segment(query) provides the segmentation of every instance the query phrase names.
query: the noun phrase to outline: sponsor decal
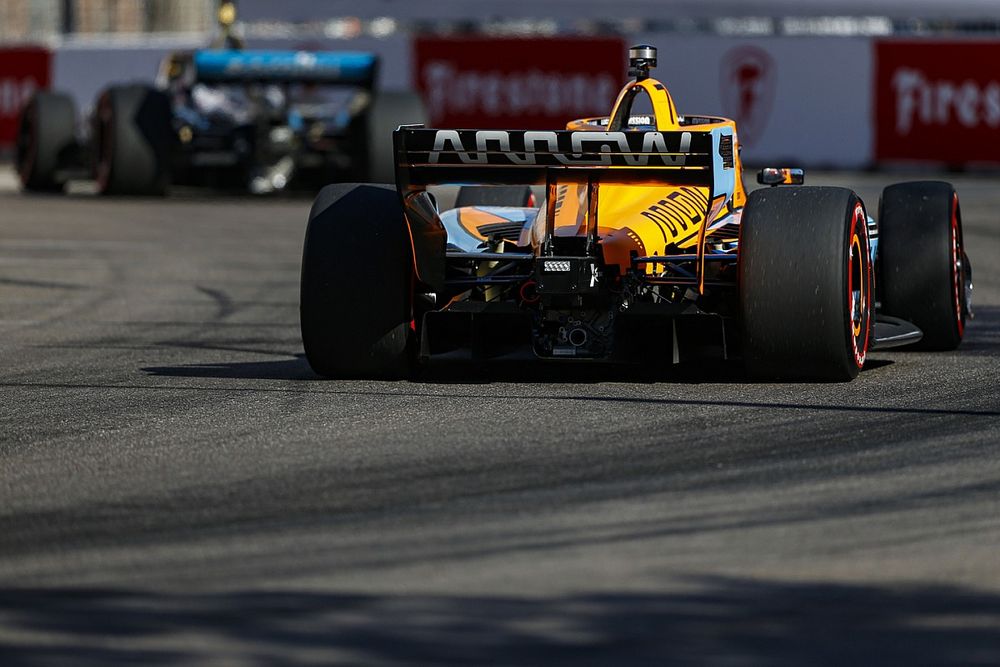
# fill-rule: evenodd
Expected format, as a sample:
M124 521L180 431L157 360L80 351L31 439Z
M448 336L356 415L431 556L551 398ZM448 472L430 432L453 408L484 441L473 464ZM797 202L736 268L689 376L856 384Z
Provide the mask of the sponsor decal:
M0 147L12 145L16 137L18 118L22 107L36 90L47 88L50 80L51 62L50 52L46 49L30 47L0 48Z
M719 141L719 154L722 159L723 167L725 169L730 169L734 168L733 135L721 135Z
M877 160L929 160L957 164L973 161L1000 162L1000 75L995 64L1000 58L1000 42L920 42L885 40L876 43L875 138Z
M554 38L550 39L482 38L467 39L455 38L419 37L414 41L413 76L429 112L431 125L437 127L460 127L544 129L557 129L576 118L606 114L625 79L624 44L619 38Z
M667 196L648 207L641 215L669 231L671 236L676 236L694 226L704 219L708 204L708 198L701 189L689 187L683 187L670 192Z
M472 130L412 130L406 133L406 149L412 161L435 165L607 166L664 167L707 166L711 135L707 133L675 132L537 131Z
M746 45L731 49L722 57L720 77L721 98L725 115L736 121L741 143L747 146L756 144L764 133L771 113L776 93L776 66L771 55L759 47Z

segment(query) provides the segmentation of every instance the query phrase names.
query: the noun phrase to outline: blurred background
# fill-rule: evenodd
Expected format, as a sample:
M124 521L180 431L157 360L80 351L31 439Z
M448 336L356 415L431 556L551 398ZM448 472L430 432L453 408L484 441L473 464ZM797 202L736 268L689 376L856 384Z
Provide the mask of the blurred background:
M660 48L660 65L654 74L668 85L682 114L722 114L737 119L746 163L850 169L906 165L975 169L993 166L1000 158L1000 4L993 0L885 0L875 3L852 0L674 0L617 0L610 12L608 0L369 0L364 3L333 0L240 0L238 31L248 47L371 51L381 56L379 87L391 90L418 89L436 126L555 128L575 117L606 113L625 76L625 50L631 43L648 42ZM84 110L107 83L152 79L161 58L170 51L205 47L216 35L217 0L0 0L0 153L9 152L20 106L37 87L66 90Z

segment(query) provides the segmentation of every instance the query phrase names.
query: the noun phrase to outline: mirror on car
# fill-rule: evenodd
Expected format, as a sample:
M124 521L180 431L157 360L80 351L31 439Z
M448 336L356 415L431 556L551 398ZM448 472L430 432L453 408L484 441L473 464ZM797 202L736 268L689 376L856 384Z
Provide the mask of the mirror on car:
M800 185L804 183L804 170L797 168L780 168L768 167L760 170L757 175L757 182L762 185L776 186L779 185Z

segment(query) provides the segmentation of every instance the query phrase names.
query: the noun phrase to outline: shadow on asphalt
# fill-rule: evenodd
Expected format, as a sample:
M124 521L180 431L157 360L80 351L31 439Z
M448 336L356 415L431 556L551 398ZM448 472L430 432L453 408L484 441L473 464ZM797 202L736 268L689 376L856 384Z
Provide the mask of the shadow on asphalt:
M1000 351L1000 307L992 306L977 306L973 305L975 317L967 323L966 336L958 350L957 354L972 354L982 356L997 356Z
M714 361L666 366L654 371L641 368L570 362L534 362L463 363L457 362L435 362L422 369L412 380L421 383L468 384L487 384L496 382L547 383L595 383L608 382L653 383L659 382L744 384L749 382L738 363L722 363ZM310 368L302 352L292 358L275 361L196 364L142 368L144 372L157 376L200 378L279 380L315 380L320 379ZM1000 350L1000 308L987 306L977 309L975 319L970 322L966 338L958 350L944 354L995 356ZM903 348L873 353L866 363L863 374L890 366L895 362L883 355L916 354L936 354ZM240 347L223 347L201 342L187 344L174 341L170 345L203 349L249 351ZM261 353L274 354L269 349Z
M712 383L745 384L749 382L738 363L709 362L682 364L672 367L663 367L653 372L640 368L580 363L536 362L461 363L457 362L433 363L422 369L413 379L417 383L456 384L488 384L496 382L543 383L592 383L615 382L642 383ZM289 358L274 361L195 364L142 368L144 372L156 376L198 378L278 380L319 380L301 352ZM981 356L996 356L1000 350L1000 308L987 306L977 309L975 319L970 322L966 338L959 349L953 352L935 353L897 349L875 353L866 363L863 374L891 366L895 362L883 355L938 354ZM247 352L243 347L224 347L202 342L188 343L173 341L174 346ZM273 354L268 348L260 353Z
M303 353L299 353L290 358L271 361L191 364L186 365L142 368L142 371L154 376L197 378L244 379L271 380L315 380L319 378L311 369Z
M0 591L4 636L0 643L0 662L6 665L225 664L412 664L665 665L669 664L834 665L911 665L1000 664L1000 595L952 587L907 588L826 583L788 583L741 579L693 579L694 593L596 594L563 597L374 595L289 591L181 594L164 594L131 590L23 588Z
M643 368L590 364L536 362L500 363L490 364L449 362L431 364L420 369L411 379L414 383L443 384L490 384L496 382L541 383L604 383L608 382L653 383L663 382L688 384L709 383L741 384L749 382L739 364L714 362L684 364L652 370ZM196 378L279 380L317 380L322 379L312 371L303 353L298 353L293 358L273 361L193 364L141 368L143 372L154 376ZM893 364L891 360L872 358L865 367L865 372ZM199 344L190 347L212 349L225 349Z

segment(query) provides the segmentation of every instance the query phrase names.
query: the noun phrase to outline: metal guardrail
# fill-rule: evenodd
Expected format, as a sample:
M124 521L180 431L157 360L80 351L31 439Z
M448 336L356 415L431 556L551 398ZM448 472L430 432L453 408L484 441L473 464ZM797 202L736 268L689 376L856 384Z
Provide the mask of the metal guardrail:
M90 35L131 34L170 32L175 33L209 32L214 28L216 0L0 0L0 42L45 41L73 34Z
M255 17L239 26L248 39L348 39L356 37L390 38L399 34L453 34L538 37L557 35L628 35L641 33L699 34L739 37L808 36L880 37L885 36L1000 36L1000 16L975 17L971 8L961 17L902 17L878 14L877 9L869 16L837 15L837 2L828 3L829 15L771 16L684 15L683 11L670 17L620 14L612 17L574 16L543 16L544 4L538 17L511 16L504 18L484 8L481 16L450 19L391 16L371 17L336 15L345 9L344 3L316 3L315 17L306 21L281 19L281 7L272 7L274 19ZM0 0L0 43L54 40L70 36L93 37L164 33L214 33L218 0Z

